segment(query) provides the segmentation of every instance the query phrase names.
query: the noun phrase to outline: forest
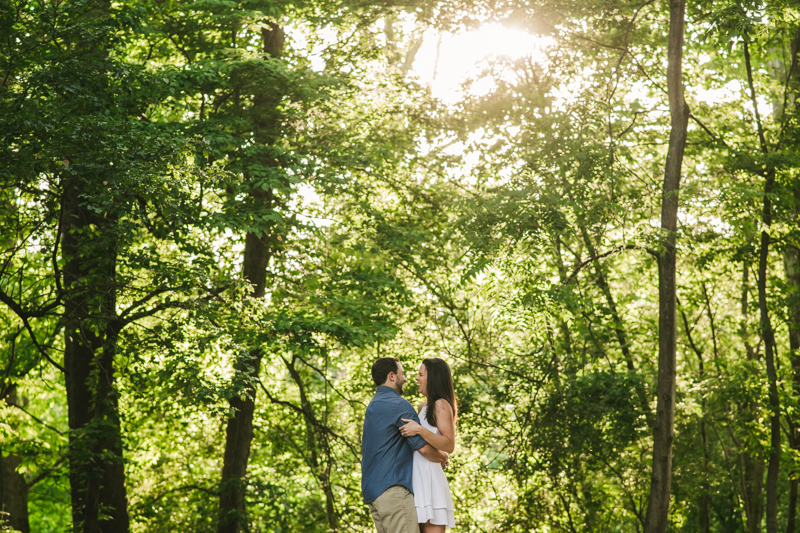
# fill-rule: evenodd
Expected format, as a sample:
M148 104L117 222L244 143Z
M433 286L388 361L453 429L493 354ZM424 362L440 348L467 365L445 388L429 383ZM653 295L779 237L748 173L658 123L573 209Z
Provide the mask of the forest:
M447 472L455 506L456 532L800 533L800 4L793 0L92 0L0 0L0 531L108 533L374 532L361 491L361 440L365 409L375 391L369 368L378 357L398 357L412 377L424 357L441 357L451 365L459 409L456 444ZM404 397L417 406L421 392L409 378Z

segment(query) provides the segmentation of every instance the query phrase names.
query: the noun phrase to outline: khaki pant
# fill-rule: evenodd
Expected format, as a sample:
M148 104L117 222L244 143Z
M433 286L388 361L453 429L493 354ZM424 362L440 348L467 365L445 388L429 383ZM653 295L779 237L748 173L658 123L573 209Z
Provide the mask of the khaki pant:
M376 529L378 533L419 533L419 528L413 494L403 486L395 485L386 490L375 500L368 504Z

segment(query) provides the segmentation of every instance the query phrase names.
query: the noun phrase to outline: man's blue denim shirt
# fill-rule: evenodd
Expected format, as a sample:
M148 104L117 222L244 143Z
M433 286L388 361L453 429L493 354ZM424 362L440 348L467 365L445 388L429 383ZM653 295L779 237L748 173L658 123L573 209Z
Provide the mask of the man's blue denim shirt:
M420 435L404 438L398 428L406 423L401 418L412 419L419 424L419 418L411 404L389 386L378 386L375 394L366 410L362 440L362 493L366 503L371 503L391 486L400 485L412 492L413 452L423 447L426 443Z

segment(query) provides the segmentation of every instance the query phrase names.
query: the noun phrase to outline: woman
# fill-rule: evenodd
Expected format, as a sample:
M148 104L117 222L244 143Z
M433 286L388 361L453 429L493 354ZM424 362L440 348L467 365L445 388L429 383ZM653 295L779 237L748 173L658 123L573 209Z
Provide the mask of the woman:
M408 423L399 429L404 436L421 435L427 443L443 452L452 453L455 447L455 422L457 414L457 408L451 372L447 363L439 358L426 358L420 366L416 379L421 393L427 400L421 404L418 411L421 424L408 419L402 419ZM429 461L416 451L413 456L413 476L412 480L415 504L422 533L443 533L447 527L455 527L453 502L446 477L440 464Z

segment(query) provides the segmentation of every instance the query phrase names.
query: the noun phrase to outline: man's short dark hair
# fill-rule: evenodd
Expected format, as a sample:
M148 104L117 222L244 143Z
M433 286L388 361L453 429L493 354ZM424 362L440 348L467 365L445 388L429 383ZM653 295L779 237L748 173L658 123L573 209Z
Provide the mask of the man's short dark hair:
M373 365L371 370L372 378L377 386L383 385L386 381L390 373L399 371L399 359L395 357L384 357L377 360Z

